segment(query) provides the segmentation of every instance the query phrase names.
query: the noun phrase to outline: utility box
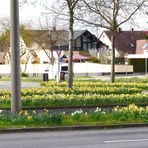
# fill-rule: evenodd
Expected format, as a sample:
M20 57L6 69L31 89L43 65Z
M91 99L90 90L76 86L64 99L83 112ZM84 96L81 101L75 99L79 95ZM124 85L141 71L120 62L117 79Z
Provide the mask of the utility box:
M61 65L61 67L60 71L63 72L68 72L68 65Z
M65 81L65 72L60 72L60 81Z
M48 77L48 73L43 73L43 81L48 81L49 80Z
M66 64L60 66L60 81L65 81L65 78L68 73L68 65L67 64L65 65Z

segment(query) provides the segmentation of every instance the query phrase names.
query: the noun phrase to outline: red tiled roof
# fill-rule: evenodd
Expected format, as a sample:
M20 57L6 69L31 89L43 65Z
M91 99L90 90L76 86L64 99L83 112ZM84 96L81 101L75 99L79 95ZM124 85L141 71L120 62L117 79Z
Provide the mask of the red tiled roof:
M124 56L125 53L131 54L135 54L136 52L136 41L140 39L142 39L142 35L144 34L148 34L148 31L119 31L121 32L117 32L116 35L115 43L115 47L121 56ZM111 41L111 31L105 31L106 34Z

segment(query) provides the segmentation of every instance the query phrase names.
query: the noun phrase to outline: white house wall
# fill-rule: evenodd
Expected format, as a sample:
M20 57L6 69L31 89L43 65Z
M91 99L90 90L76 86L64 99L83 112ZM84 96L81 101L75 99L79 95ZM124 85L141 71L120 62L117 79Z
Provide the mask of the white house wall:
M25 43L22 37L20 37L20 44L21 48L26 49L27 52L26 53L23 57L26 57L29 51L27 50L34 50L40 59L40 64L43 64L45 62L50 62L50 61L49 57L48 57L43 49L41 49L40 45L39 47L37 43L34 43L31 48L28 48ZM57 61L58 57L56 51L53 51L53 55L55 58L55 63ZM30 56L28 63L31 64L32 62L31 63L32 59L32 56ZM51 57L51 54L50 49L46 49L48 53L49 51L50 55ZM63 55L63 52L60 54Z
M112 49L112 45L110 40L106 34L105 33L104 31L99 39L101 40L99 41L101 41L106 45L110 48L108 49ZM115 56L118 57L119 55L118 51L115 49Z
M50 62L50 59L49 58L44 51L45 50L39 50L38 55L40 59L40 64L43 64L45 62ZM53 51L53 55L55 59L55 63L57 63L58 59L58 57L56 51ZM51 53L49 50L50 56L51 58ZM63 54L64 53L61 53L61 57Z
M111 65L103 64L87 63L88 62L84 63L74 63L73 68L75 76L76 75L82 75L80 76L87 75L91 75L89 76L97 75L101 75L103 73L110 73L111 69ZM42 75L44 73L48 73L50 78L55 78L56 73L57 75L57 71L58 67L55 63L53 67L51 64L28 64L26 70L27 71L24 71L25 67L25 64L22 64L21 67L21 71L33 75L33 74ZM125 72L132 73L133 71L133 66L131 65L115 65L115 72L123 73ZM6 75L6 74L10 75L10 65L0 65L0 75Z

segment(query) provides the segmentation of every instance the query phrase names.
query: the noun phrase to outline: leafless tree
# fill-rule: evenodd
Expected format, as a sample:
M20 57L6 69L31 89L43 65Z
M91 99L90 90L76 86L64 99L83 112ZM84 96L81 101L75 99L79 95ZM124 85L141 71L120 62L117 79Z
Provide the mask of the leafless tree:
M33 5L37 3L37 1L40 1L38 0L20 0L20 5L26 5L24 4L29 5Z
M8 58L7 61L9 64L11 56L10 49L10 23L8 18L3 18L1 19L0 20L0 26L1 30L0 41L0 50L1 52L5 52L8 53L7 58ZM20 56L21 58L24 54L25 56L26 51L26 47L25 49L22 41L21 39L20 41ZM21 36L22 36L28 32L25 25L20 25L20 32ZM24 40L26 41L25 43L27 44L28 43L27 38L28 37L24 36Z
M68 9L69 13L68 11L69 15L68 13L69 21L69 54L68 58L69 56L68 67L69 67L68 72L69 72L68 79L68 87L71 88L72 88L73 84L73 64L72 62L73 56L74 40L74 31L73 27L74 23L74 15L75 11L74 10L79 0L65 0L67 4Z
M73 66L72 62L74 42L74 33L73 29L74 21L75 9L77 5L80 0L55 0L55 4L56 8L52 9L52 12L57 16L62 18L59 20L66 20L69 24L69 28L68 26L69 30L69 58L68 62L69 70L68 68L69 73L68 80L68 87L71 88L72 88L73 84ZM50 14L50 12L51 12L49 7L50 3L50 2L45 0L41 0L41 2L44 7L48 12L46 12ZM26 0L22 0L22 4L26 4L30 1ZM37 1L35 0L31 0L31 2L33 2L37 3Z
M62 30L52 30L54 29L47 27L49 28L44 29L46 28L43 29L43 28L40 30L30 30L31 33L32 31L33 36L31 38L32 42L36 44L40 50L41 49L42 49L50 61L51 61L51 57L53 56L53 52L52 47L56 45L57 45L57 43L60 37L61 33Z
M54 8L53 10L54 14L58 15L60 18L60 20L65 20L69 23L68 27L69 33L69 52L68 59L69 57L68 64L68 88L72 88L73 84L73 65L72 60L73 56L74 40L74 16L76 12L76 10L79 0L58 0L55 2L57 5L57 2L61 5L57 7L60 8L60 11L56 11L58 10Z
M115 40L118 29L121 25L129 21L134 15L139 10L143 8L142 6L144 6L145 0L81 0L81 6L78 13L79 13L79 16L77 16L77 20L82 21L90 25L107 29L111 31L112 33L111 40L112 44L111 69L111 81L112 83L115 82Z

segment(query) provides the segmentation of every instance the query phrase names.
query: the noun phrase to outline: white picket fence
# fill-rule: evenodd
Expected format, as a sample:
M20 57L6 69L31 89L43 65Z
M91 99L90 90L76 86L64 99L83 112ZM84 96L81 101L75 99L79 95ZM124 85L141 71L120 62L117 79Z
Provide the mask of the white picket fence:
M111 70L111 65L103 64L99 64L91 63L85 62L87 63L74 63L73 66L73 70L75 75L86 76L100 75L105 74L109 74ZM55 78L55 77L57 73L58 68L57 64L52 65L46 64L28 64L25 71L25 65L22 64L21 67L21 71L27 73L31 75L41 75L46 72L48 72L49 76L49 78ZM115 72L118 73L133 73L133 66L131 65L115 65ZM10 75L11 72L10 67L11 69L10 65L0 65L0 75ZM47 70L49 71L44 71Z

